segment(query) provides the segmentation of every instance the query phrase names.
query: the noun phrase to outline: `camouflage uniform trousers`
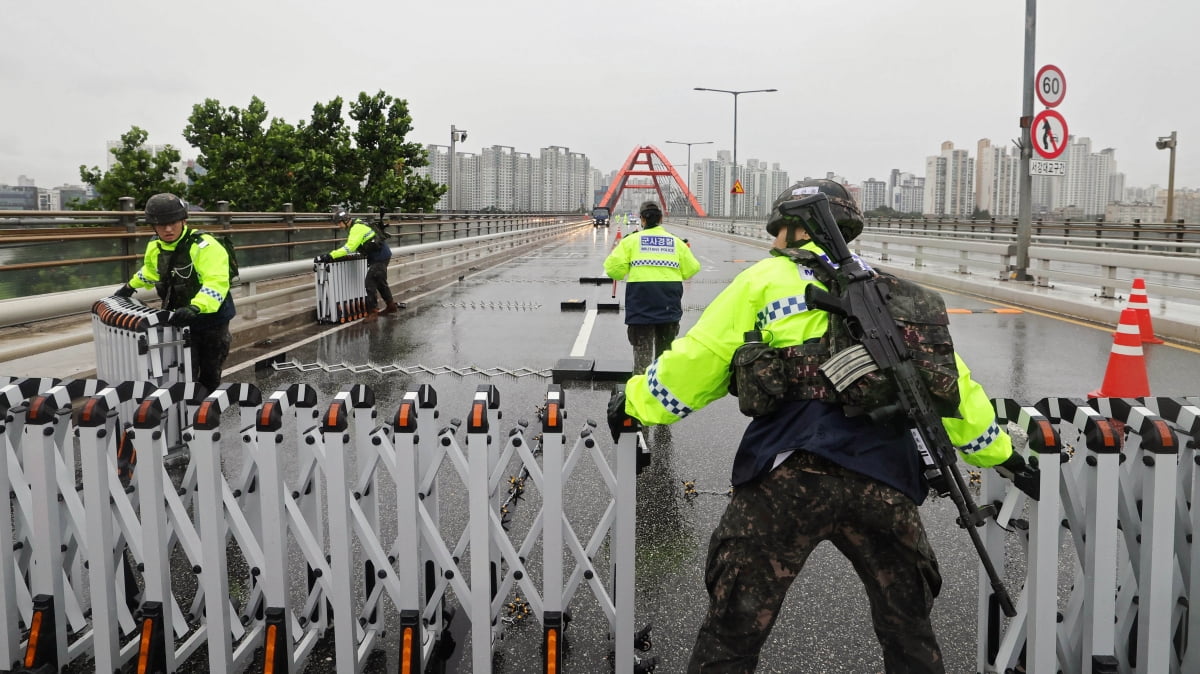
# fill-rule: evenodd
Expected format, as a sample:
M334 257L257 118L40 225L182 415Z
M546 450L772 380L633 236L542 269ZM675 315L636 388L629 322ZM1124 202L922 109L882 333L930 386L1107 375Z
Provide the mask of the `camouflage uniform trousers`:
M369 262L364 284L368 306L371 310L377 307L376 294L387 304L391 304L394 300L389 285L387 271L390 259L376 262Z
M231 335L228 321L213 326L191 327L191 351L193 379L204 386L208 392L214 391L220 384L223 365L229 353L231 342Z
M763 478L737 488L710 540L705 579L711 603L698 635L687 672L694 674L754 672L761 650L775 622L786 593L816 545L830 540L852 563L867 592L875 631L882 648L887 673L944 673L943 659L929 617L942 577L915 504L897 490L799 450Z
M666 350L678 335L679 322L659 324L635 324L627 325L627 337L634 350L634 374L644 373L651 363L655 359Z

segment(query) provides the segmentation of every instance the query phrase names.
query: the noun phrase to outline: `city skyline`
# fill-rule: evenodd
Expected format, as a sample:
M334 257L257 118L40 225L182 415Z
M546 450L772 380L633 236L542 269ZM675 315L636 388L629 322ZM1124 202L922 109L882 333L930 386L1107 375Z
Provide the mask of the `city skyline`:
M778 0L733 4L702 0L691 3L556 3L539 0L502 4L470 0L420 5L349 0L338 5L296 0L282 12L273 4L214 0L200 13L174 3L120 3L110 6L76 0L52 4L19 3L6 8L7 38L0 43L0 57L13 66L0 73L0 87L19 96L0 123L0 178L11 182L24 173L46 186L78 182L78 165L105 165L102 143L139 125L153 144L171 144L188 154L181 135L192 106L212 97L224 105L245 106L253 95L264 101L271 116L293 123L310 118L313 104L382 90L407 100L413 115L412 143L445 144L453 123L482 143L532 149L554 144L587 154L597 168L612 169L634 147L676 141L713 141L711 149L733 150L733 100L698 88L779 90L740 97L735 156L779 163L794 176L838 173L854 180L881 179L893 168L918 173L924 156L946 139L969 148L981 137L1005 143L1017 136L1023 93L1024 3L968 3L940 0L905 5L881 0L863 0L849 11L835 2L803 5ZM1168 155L1154 146L1156 138L1178 131L1177 186L1200 187L1200 118L1193 115L1200 93L1188 85L1200 69L1189 39L1200 21L1200 5L1164 0L1059 0L1038 6L1036 65L1056 64L1069 83L1060 110L1075 134L1116 149L1129 185L1166 184ZM189 37L215 35L237 49L209 49ZM686 147L663 147L675 164L686 161ZM693 159L714 155L694 147Z
M918 174L924 171L925 162L931 153L927 153L905 165L882 168L878 172L860 176L848 176L844 178L849 184L857 185L872 180L882 180L894 171ZM79 180L50 183L41 180L30 172L24 171L14 175L10 181L6 175L0 172L0 185L16 185L33 180L38 187L47 188L82 185ZM708 152L693 151L691 171L700 163L708 161L730 161L730 149L709 149ZM741 157L738 164L745 167L753 163L778 164L781 169L793 175L813 175L802 171L795 171L777 160L754 157ZM514 147L503 143L481 144L478 151L471 150L463 143L459 143L456 155L480 155L496 147L510 148ZM1120 148L1107 146L1086 135L1072 133L1068 141L1073 142L1081 138L1087 141L1091 147L1100 147L1105 152L1116 154L1119 168ZM1015 144L993 144L990 138L981 137L969 147L985 142L991 149L1002 149L1016 157L1018 150ZM101 163L107 171L112 165L111 148L119 146L119 141L107 138L103 142L106 161ZM1133 184L1126 176L1125 184L1131 187L1144 188L1165 188L1166 179L1142 184ZM182 148L175 148L181 151L181 160L178 164L183 165L196 159L186 151L193 148L186 145ZM590 164L605 174L618 170L621 166L602 167L589 156ZM1200 187L1181 183L1177 177L1176 190L1194 190ZM664 143L650 143L666 154L671 154ZM942 145L948 142L956 148L964 149L953 140L943 140L936 145ZM539 150L550 147L563 147L556 143L547 143L539 146ZM426 149L448 147L437 143L425 144ZM151 152L156 152L164 148L162 144L150 145ZM845 174L834 169L820 173ZM1065 154L1057 161L1068 161L1070 154ZM428 160L432 163L436 159L431 151ZM682 167L684 163L674 164L677 168ZM179 178L183 181L187 177L180 174ZM1116 173L1126 174L1122 169ZM579 154L588 155L584 150ZM973 159L980 159L977 154Z

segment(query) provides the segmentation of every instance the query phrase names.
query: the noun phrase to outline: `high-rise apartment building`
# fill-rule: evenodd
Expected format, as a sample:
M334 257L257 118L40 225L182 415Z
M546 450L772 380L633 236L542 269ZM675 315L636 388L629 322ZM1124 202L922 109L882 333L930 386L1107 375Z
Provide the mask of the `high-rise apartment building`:
M1065 163L1065 175L1057 179L1051 198L1051 209L1056 212L1082 213L1082 217L1089 218L1104 214L1109 203L1118 199L1119 193L1113 193L1113 177L1116 172L1115 150L1107 148L1097 153L1091 151L1090 138L1071 136L1061 160Z
M503 211L513 211L516 196L515 167L516 158L514 148L508 146L494 145L481 151L479 162L480 169L479 192L479 201L482 207L492 206Z
M494 208L511 212L552 211L577 211L590 208L596 181L587 156L556 146L543 148L538 156L516 151L512 146L493 145L476 154L456 151L455 189L459 210L476 210ZM449 185L449 146L431 144L426 146L428 165L415 169L416 173L439 184ZM435 204L435 209L449 209L448 193Z
M895 210L906 214L923 212L925 178L906 172L896 174L896 183L892 189L892 196L889 205Z
M887 203L888 183L870 178L860 185L860 195L859 206L863 212L879 208Z
M975 208L981 211L987 211L992 217L1001 218L1017 217L1019 209L1019 182L1020 160L1018 151L992 145L990 139L981 139L978 143L975 170Z
M974 161L966 150L956 150L952 142L948 141L942 143L940 155L927 157L926 164L925 188L923 214L930 216L970 217L974 209Z

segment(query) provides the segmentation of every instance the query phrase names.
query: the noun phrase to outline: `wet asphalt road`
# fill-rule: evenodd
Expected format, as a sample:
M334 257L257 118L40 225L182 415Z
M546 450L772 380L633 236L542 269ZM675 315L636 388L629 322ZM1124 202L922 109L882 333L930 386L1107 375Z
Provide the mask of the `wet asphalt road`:
M437 389L443 416L465 416L477 384L492 383L500 390L500 438L519 419L533 421L550 379L543 376L578 343L586 312L561 310L562 301L583 299L591 309L599 302L623 301L623 285L614 301L611 284L583 285L579 278L603 276L602 260L611 248L616 227L586 230L500 269L482 271L410 302L399 316L340 328L286 353L287 360L306 364L403 365L410 369L497 368L531 375L392 374L242 369L227 379L254 383L266 394L300 380L321 391L321 409L344 386L363 382L375 391L381 419L390 419L404 390L425 382ZM648 432L654 463L638 480L637 623L653 623L653 654L660 658L659 672L682 672L706 603L701 574L708 536L725 505L732 454L746 420L729 397L673 426ZM1047 396L1081 397L1101 384L1112 341L1112 331L1028 313L992 313L996 306L984 300L945 293L947 307L972 312L952 314L951 323L958 350L991 395L1030 403ZM782 615L763 653L761 672L880 672L882 665L861 587L848 563L830 546L820 547L791 591ZM945 579L933 616L950 672L975 671L977 585L974 553L965 534L953 526L953 506L948 500L932 499L921 509ZM678 227L674 231L689 238L704 269L686 285L681 333L694 323L703 308L736 274L765 255L765 249ZM607 671L603 630L591 597L582 590L575 598L577 619L568 632L567 671ZM1194 351L1159 347L1148 349L1147 366L1154 395L1196 395ZM596 316L583 357L606 361L631 360L621 313L600 312ZM566 385L567 432L576 433L588 417L603 426L609 383ZM511 627L511 642L497 671L533 671L540 630L530 621ZM470 669L466 620L460 617L455 626L459 636L454 672ZM393 671L387 653L367 671ZM699 495L684 496L683 481L694 481ZM318 657L308 671L325 671ZM589 508L586 498L575 507Z

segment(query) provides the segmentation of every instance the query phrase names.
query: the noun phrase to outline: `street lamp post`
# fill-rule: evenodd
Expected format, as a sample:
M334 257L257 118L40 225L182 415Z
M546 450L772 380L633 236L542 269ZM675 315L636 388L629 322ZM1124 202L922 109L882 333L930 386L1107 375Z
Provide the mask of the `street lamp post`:
M698 87L694 87L694 90L714 92L727 93L732 95L734 104L733 109L733 176L735 184L738 179L737 146L737 106L738 96L742 94L775 92L779 90L772 88L768 89L748 90L728 90ZM733 217L736 220L737 213L736 202L734 202L735 207L731 209Z
M1157 149L1169 149L1170 153L1169 164L1168 191L1166 207L1166 223L1173 223L1174 180L1175 166L1175 156L1177 140L1177 132L1173 131L1169 136L1159 137L1156 142Z
M714 141L690 142L683 142L667 140L666 143L671 144L682 144L688 147L687 175L688 211L689 219L693 209L691 205L691 199L692 195L690 191L690 174L692 169L691 158L691 146L699 144L712 144Z
M452 211L457 210L457 203L455 190L456 184L456 152L455 148L457 142L464 142L467 138L467 130L458 128L452 123L450 133L449 168L448 175L448 208Z

